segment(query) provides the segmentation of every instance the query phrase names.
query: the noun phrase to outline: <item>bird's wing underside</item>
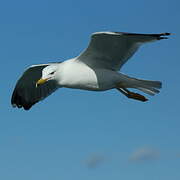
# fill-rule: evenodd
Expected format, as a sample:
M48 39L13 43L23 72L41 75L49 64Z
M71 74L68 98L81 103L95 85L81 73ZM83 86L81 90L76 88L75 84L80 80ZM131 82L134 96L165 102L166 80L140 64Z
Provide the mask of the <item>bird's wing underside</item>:
M92 34L90 43L86 50L80 54L81 55L77 57L77 60L82 62L86 64L92 68L104 68L118 71L137 50L140 46L140 45L144 43L163 39L167 39L167 36L171 34L169 33L153 34L138 34L132 33L112 32L100 32Z
M36 82L40 79L42 75L42 69L51 64L41 64L39 65L34 65L29 67L23 74L18 81L13 92L11 100L11 104L15 107L21 108L22 107L26 110L30 109L32 105L42 100L48 96L55 91L58 87L55 81L48 81L44 84L40 86L36 87Z

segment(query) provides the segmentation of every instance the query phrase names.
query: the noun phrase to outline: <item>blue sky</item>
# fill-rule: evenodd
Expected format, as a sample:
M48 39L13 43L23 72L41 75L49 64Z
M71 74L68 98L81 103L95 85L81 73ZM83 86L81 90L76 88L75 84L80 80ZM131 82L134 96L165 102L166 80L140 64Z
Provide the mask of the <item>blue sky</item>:
M0 179L7 180L37 180L41 179L46 180L70 180L74 179L83 180L114 180L118 179L129 180L168 180L180 180L180 145L179 141L180 133L179 129L180 125L180 103L179 99L180 85L179 79L180 65L179 45L180 39L179 8L180 4L179 0L156 0L146 1L140 0L132 1L128 0L124 1L116 0L106 1L60 0L36 0L27 1L19 0L14 1L10 0L2 1L0 3L0 28L1 90L0 111L1 115L0 126ZM104 30L144 33L154 33L169 32L173 33L169 40L148 44L142 47L122 69L123 72L135 77L163 81L163 87L160 94L153 97L146 103L130 100L115 90L103 92L94 92L66 89L61 89L43 101L37 104L29 111L11 108L10 100L13 89L17 80L26 67L30 65L64 60L78 55L88 44L90 34L97 31L106 31Z

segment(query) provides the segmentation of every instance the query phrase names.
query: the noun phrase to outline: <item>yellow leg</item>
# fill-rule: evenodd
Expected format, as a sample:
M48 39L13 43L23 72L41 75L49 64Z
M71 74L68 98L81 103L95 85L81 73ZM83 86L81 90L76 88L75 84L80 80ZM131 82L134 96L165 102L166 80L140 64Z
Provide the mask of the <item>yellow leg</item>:
M147 98L140 94L136 93L130 91L125 88L117 88L117 90L118 90L127 97L130 98L144 102L148 100Z

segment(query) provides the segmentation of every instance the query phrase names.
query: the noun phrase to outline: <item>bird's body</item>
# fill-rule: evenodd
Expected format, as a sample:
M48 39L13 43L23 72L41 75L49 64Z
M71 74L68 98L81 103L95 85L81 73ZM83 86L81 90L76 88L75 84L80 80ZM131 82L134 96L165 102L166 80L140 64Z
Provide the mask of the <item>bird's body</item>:
M58 65L59 67L59 73L58 71L59 76L58 83L59 87L64 87L71 88L88 90L95 91L101 91L108 90L114 88L115 88L116 83L121 81L121 74L115 71L110 70L106 69L95 68L91 68L85 64L79 61L78 62L76 58L74 59L66 60Z
M59 64L59 70L60 68L59 75L59 79L58 83L60 87L74 88L77 89L93 90L97 90L99 89L98 86L97 78L95 72L89 67L83 63L78 61L75 60L77 59L69 59L71 60L67 60Z
M49 95L57 89L62 87L95 91L102 91L116 88L127 97L142 101L148 101L145 97L136 93L131 92L126 88L134 88L142 91L148 94L153 95L159 92L158 88L161 88L161 82L157 81L152 81L133 78L119 72L120 69L126 62L137 50L144 43L162 39L166 39L169 33L155 34L138 34L130 33L108 32L93 33L89 47L81 54L77 57L58 63L42 64L29 67L18 81L14 90L11 101L12 105L19 108L23 107L27 110L31 108L31 106Z

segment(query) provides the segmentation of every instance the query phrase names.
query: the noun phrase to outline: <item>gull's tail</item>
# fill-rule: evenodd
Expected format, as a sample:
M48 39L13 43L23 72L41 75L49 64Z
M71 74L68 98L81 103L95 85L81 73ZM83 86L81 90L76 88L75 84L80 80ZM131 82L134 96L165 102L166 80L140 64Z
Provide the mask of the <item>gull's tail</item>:
M159 81L144 80L140 79L132 78L125 75L123 76L125 77L124 81L125 79L124 83L123 83L126 88L134 88L144 92L145 93L151 95L156 95L154 94L161 92L157 89L160 89L162 87L162 83Z
M154 94L161 92L157 89L160 89L162 87L162 83L159 81L142 80L141 80L137 80L139 81L137 85L136 89L143 91L143 92L148 94L151 95L156 95Z

